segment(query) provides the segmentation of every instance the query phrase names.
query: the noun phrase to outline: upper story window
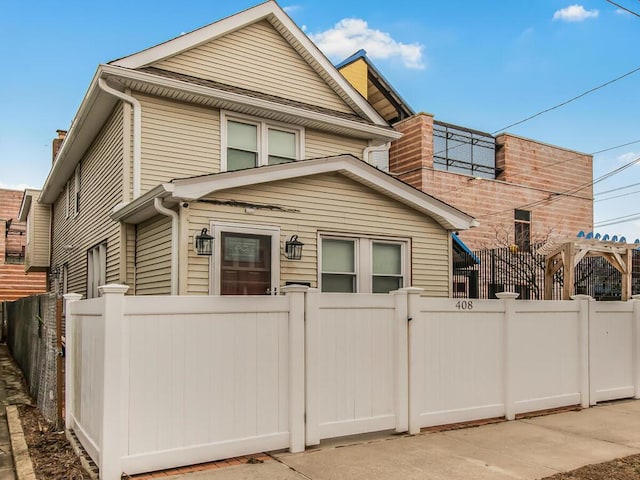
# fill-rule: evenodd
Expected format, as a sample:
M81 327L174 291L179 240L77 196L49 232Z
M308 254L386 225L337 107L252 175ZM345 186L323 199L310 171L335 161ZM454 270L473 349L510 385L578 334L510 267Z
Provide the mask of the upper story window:
M251 117L235 115L221 113L222 129L222 148L221 171L229 171L290 162L303 158L304 130L301 128L262 120Z
M78 215L80 210L80 203L81 181L81 164L77 164L74 175L75 198L74 207L74 215Z
M514 221L515 243L520 251L529 251L531 243L531 212L526 210L520 210L516 209L514 212Z
M434 169L443 170L478 177L496 179L495 151L496 146L494 137L488 134L439 122L434 122L433 129L433 143L434 153L433 157Z

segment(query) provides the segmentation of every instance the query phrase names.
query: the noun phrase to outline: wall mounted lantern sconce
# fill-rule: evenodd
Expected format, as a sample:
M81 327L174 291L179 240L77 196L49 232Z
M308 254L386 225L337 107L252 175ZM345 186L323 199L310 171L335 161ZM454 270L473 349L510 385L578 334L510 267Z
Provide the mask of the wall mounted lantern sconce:
M300 260L302 255L302 249L305 243L300 242L297 235L292 235L290 239L285 242L285 255L287 259L294 260Z
M200 233L195 236L195 245L196 251L198 255L205 255L210 256L212 255L213 237L207 233L207 228L203 228Z

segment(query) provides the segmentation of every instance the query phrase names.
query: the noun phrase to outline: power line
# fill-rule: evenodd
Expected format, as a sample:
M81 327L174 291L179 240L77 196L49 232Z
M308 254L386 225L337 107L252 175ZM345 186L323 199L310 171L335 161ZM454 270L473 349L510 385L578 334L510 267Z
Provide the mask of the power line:
M628 219L631 217L635 217L639 215L640 215L640 212L636 212L634 213L617 217L615 217L597 222L594 223L594 226L599 226L602 224L611 222L624 219Z
M640 14L637 13L610 0L604 0L611 4L621 9L638 17L640 17Z
M607 222L609 223L598 223L594 225L594 228L600 228L619 224L626 223L640 219L640 212L638 212L627 217L629 217L629 218L612 221Z
M640 143L640 139L617 145L586 154L578 155L542 166L545 168L549 168L581 158L585 155L589 155L593 156L599 154L638 143ZM467 182L461 185L442 192L437 192L437 195L443 195L457 191L470 186L471 181L474 178L470 178ZM528 173L535 168L531 166L528 168L520 171L510 176L510 180L523 174ZM519 185L520 187L527 188L530 186L524 185ZM609 192L600 192L604 194Z
M565 196L573 194L603 181L615 175L640 162L640 156L634 160L605 174L590 182L581 185L575 188L564 191L548 198L529 203L518 207L515 207L479 216L476 218L483 218L492 216L512 211L514 208L519 209L529 209L531 210L539 206L553 202Z
M636 191L629 192L622 194L614 196L596 200L594 200L594 203L599 202L605 201L632 195L635 194L640 193L640 190L636 190Z
M640 185L640 181L639 183L630 184L625 186L619 187L612 189L596 193L594 193L594 196L596 196L614 192L625 189Z
M492 135L512 127L519 125L539 116L549 112L566 105L585 96L620 80L639 71L640 71L640 67L637 68L606 82L588 90L565 101L537 113L529 116L524 119L492 132Z
M587 95L605 87L637 72L640 71L640 66L615 78L588 90L565 101L520 120L507 126L491 132L490 135L494 135L514 126L519 125L544 114L566 105ZM452 147L448 147L432 154L434 157L442 153L450 151L463 146L468 145L468 143L461 143ZM408 172L400 172L401 174Z

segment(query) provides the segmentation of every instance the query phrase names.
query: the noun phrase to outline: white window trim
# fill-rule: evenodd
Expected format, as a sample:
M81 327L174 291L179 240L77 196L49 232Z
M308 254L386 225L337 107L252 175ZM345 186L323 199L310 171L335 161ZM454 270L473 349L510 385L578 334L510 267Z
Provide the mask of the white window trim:
M411 239L402 237L390 237L384 236L368 235L328 232L318 232L317 239L318 250L317 269L317 281L318 289L322 292L322 239L355 240L356 293L371 293L373 289L373 254L372 243L380 243L401 244L403 287L410 286L412 273L410 256L411 248Z
M228 145L227 138L228 130L227 125L228 121L235 121L255 125L257 129L258 166L263 166L268 165L268 129L273 128L284 131L294 133L296 137L296 161L300 160L305 158L305 131L304 127L278 122L238 113L220 110L220 139L221 143L220 158L220 172L227 172L227 151Z
M74 174L74 188L75 186L74 195L74 216L77 216L79 213L80 203L79 199L81 190L81 177L80 179L81 171L80 173L81 164L79 163L76 167Z
M71 186L71 182L69 179L66 184L66 201L65 218L68 219L71 213L71 189L70 191Z
M271 236L271 275L272 295L279 293L280 285L280 273L281 253L280 228L277 226L230 223L217 223L211 220L209 231L214 238L213 243L213 253L210 258L209 269L209 295L220 295L221 277L221 271L217 266L221 264L222 255L220 238L222 233L239 233L253 235Z

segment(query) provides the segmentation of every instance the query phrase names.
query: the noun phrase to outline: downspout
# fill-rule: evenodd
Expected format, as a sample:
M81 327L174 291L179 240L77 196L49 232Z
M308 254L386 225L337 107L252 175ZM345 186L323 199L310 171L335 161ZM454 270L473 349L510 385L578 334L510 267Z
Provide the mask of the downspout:
M157 212L163 215L171 217L172 221L171 257L171 295L178 295L179 251L179 214L176 212L164 206L161 198L154 198L154 206Z
M384 143L386 144L375 146L369 146L364 148L362 155L364 161L372 165L374 165L370 162L369 155L373 152L388 152L391 146L391 142ZM389 172L389 166L387 163L387 167L385 171Z
M133 109L133 184L132 188L133 192L133 199L140 197L141 183L141 106L138 100L133 97L108 86L104 78L100 77L98 80L98 85L100 89L132 105Z

